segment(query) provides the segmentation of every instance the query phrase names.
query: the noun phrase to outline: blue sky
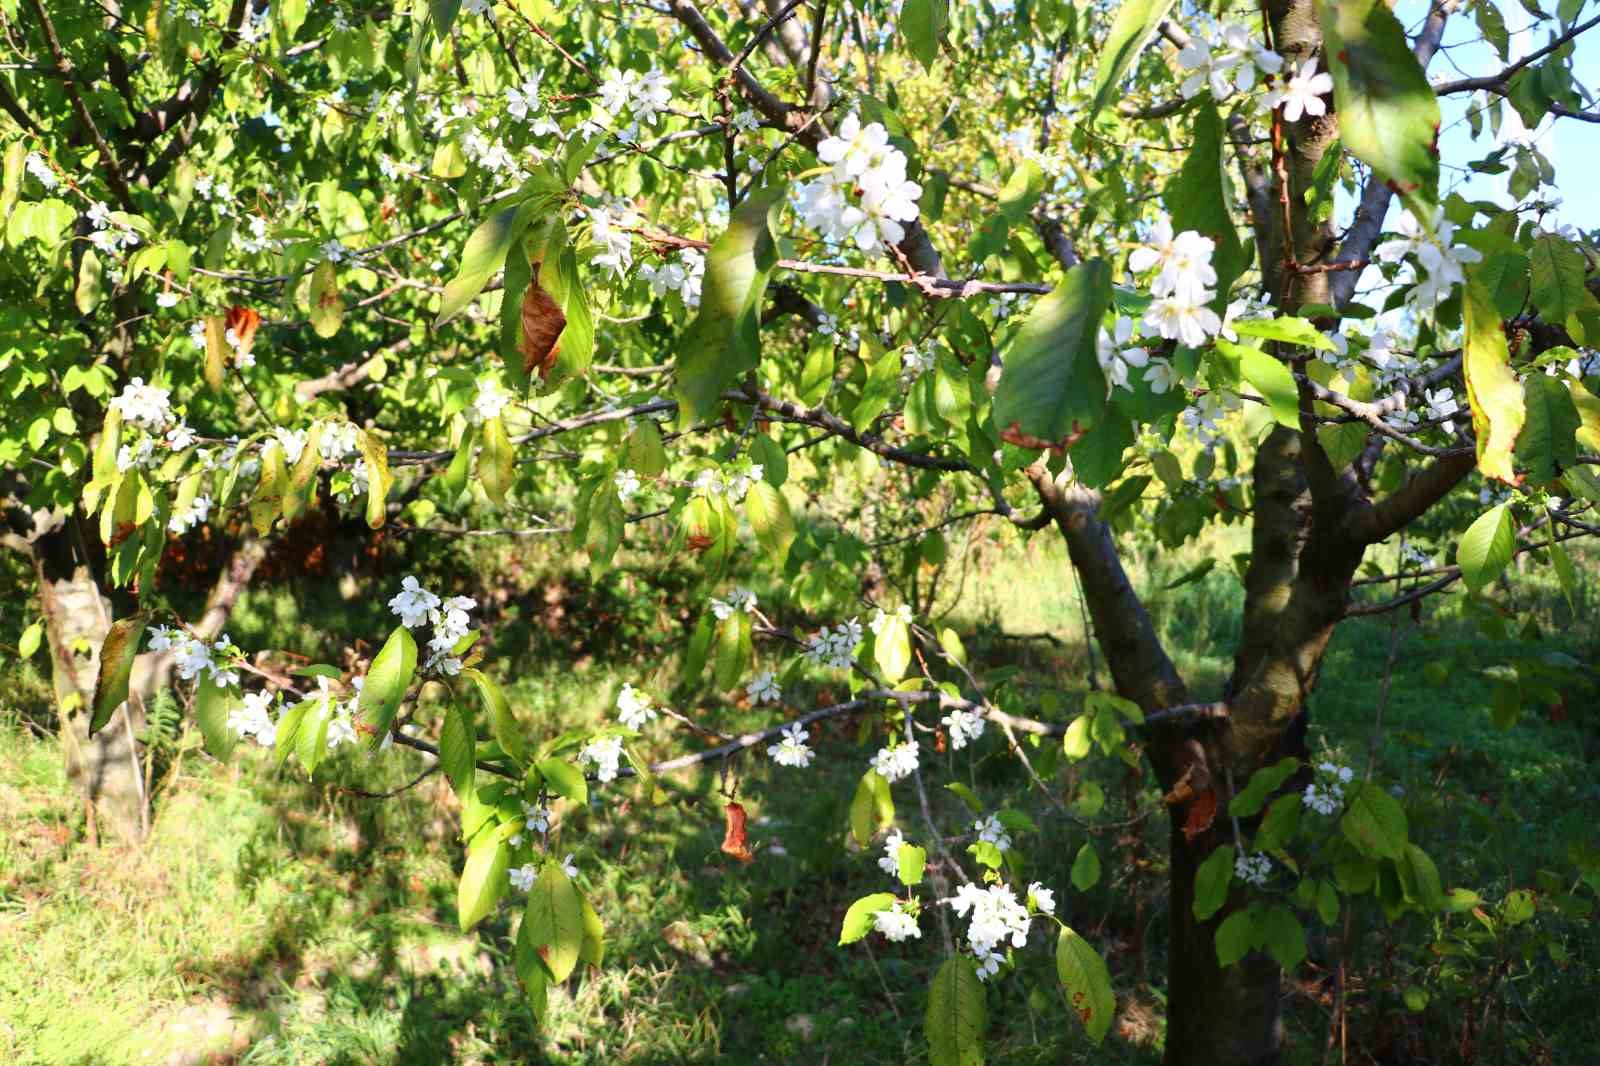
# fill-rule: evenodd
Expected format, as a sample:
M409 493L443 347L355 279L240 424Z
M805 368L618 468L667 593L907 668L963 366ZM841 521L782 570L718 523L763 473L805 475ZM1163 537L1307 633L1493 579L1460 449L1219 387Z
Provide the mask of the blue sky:
M1534 143L1556 169L1557 193L1564 200L1554 217L1585 230L1600 228L1600 198L1588 190L1583 176L1600 172L1600 125L1569 119L1549 119L1533 132ZM1484 41L1470 12L1458 12L1448 21L1443 46L1428 70L1433 79L1485 75L1503 68L1503 62L1493 48ZM1482 133L1475 141L1466 122L1461 120L1472 97L1464 94L1442 99L1441 160L1458 165L1486 156L1497 143L1486 122ZM1545 47L1559 28L1554 18L1536 23L1517 0L1496 0L1511 36L1511 59ZM1510 204L1506 188L1507 175L1495 176L1468 174L1447 167L1442 175L1445 191L1458 191L1470 198L1491 199ZM1579 38L1575 54L1575 79L1584 88L1600 85L1600 27ZM1429 6L1427 0L1401 0L1394 9L1404 25L1413 30L1419 25ZM1594 17L1600 6L1590 1L1578 18ZM1540 6L1553 12L1556 0L1540 0Z

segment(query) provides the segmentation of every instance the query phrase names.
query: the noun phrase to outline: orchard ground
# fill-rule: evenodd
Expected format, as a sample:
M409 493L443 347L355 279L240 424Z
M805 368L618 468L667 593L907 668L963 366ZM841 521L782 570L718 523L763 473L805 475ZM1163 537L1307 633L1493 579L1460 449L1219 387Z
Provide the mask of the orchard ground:
M255 748L223 767L203 754L191 720L159 706L151 715L153 828L142 850L91 845L52 736L44 662L18 663L15 615L7 613L0 634L0 1044L7 1063L322 1063L547 1061L565 1063L902 1063L926 1061L919 1025L930 971L942 954L938 921L926 920L920 941L837 948L839 921L851 900L883 887L876 854L847 843L845 804L875 741L847 723L824 730L810 771L783 770L759 755L659 781L664 796L645 797L637 784L604 790L564 828L586 891L608 926L607 965L553 995L550 1024L536 1031L510 964L515 907L502 903L487 935L459 936L454 907L460 852L456 801L438 775L389 800L358 796L408 784L428 759L396 749L376 762L345 754L314 782ZM1594 662L1600 643L1600 558L1589 554L1577 603L1530 570L1506 595L1537 618L1540 632L1488 635L1460 596L1429 604L1420 626L1402 617L1392 685L1382 716L1381 766L1417 803L1412 835L1438 861L1445 884L1477 887L1483 920L1469 912L1351 928L1346 1025L1326 1059L1340 929L1314 928L1311 963L1288 988L1289 1062L1374 1062L1584 1063L1599 1043L1600 934L1587 915L1549 907L1551 870L1593 838L1600 713L1593 701L1526 709L1511 729L1497 729L1491 711L1493 665L1518 646ZM703 607L684 575L629 561L596 580L541 543L412 539L387 542L352 573L289 542L237 609L228 630L241 647L290 646L336 656L351 633L381 631L382 595L405 574L479 597L514 708L540 734L602 719L623 680L670 692L686 627ZM1013 978L991 990L991 1063L1158 1063L1163 1043L1166 819L1149 773L1056 760L1050 738L1027 750L1073 811L1123 825L1093 835L1042 799L991 729L974 753L940 754L989 801L1029 811L1044 835L1032 868L1110 962L1119 1002L1112 1039L1096 1050L1066 1018L1047 943L1030 944L1020 963L1039 972L1030 998ZM1029 676L1077 679L1037 693L1038 717L1057 718L1104 668L1088 656L1079 606L1058 537L1040 536L1028 550L985 550L981 535L962 589L938 605L986 670L1027 664ZM1229 560L1243 533L1220 529L1177 552L1130 561L1166 640L1200 692L1226 677L1242 592ZM1312 747L1365 767L1392 619L1342 625L1311 711ZM746 866L720 852L724 790L750 810L756 858ZM767 721L731 700L702 718L725 732ZM1086 893L1071 887L1070 867L1089 840L1103 870ZM1168 589L1206 558L1225 560L1198 580ZM695 742L662 731L656 756ZM959 825L960 800L943 792L936 801Z

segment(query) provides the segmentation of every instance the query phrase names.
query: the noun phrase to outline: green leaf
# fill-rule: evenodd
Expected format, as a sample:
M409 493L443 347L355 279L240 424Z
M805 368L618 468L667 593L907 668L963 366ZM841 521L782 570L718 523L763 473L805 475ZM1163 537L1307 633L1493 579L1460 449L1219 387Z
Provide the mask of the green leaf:
M760 314L767 285L778 258L773 231L788 186L778 185L754 190L734 209L728 230L708 250L700 309L678 344L676 396L679 402L678 424L686 429L710 417L723 391L757 368L760 360Z
M1203 922L1209 919L1226 903L1235 867L1235 853L1231 844L1224 844L1217 847L1201 864L1196 873L1192 910L1195 917Z
M473 792L476 756L475 732L470 713L452 703L446 706L441 724L439 746L439 760L442 768L459 798L463 800Z
M587 784L583 771L570 762L555 758L546 758L538 761L536 766L541 777L552 791L571 800L581 806L587 804L588 795Z
M1555 481L1562 469L1575 464L1578 453L1577 433L1582 424L1573 396L1560 380L1542 373L1530 373L1523 379L1526 419L1523 431L1517 440L1515 452L1518 461L1527 471L1532 482L1539 484Z
M580 951L580 959L596 967L603 965L604 955L604 927L597 913L587 899L580 897L584 930L584 935Z
M376 750L386 736L414 675L417 659L416 642L406 627L397 625L374 660L365 678L357 703L355 726L358 733L367 736L370 750Z
M1534 240L1530 255L1531 283L1530 291L1534 305L1545 320L1553 324L1564 324L1569 316L1589 306L1594 300L1586 288L1587 262L1583 255L1570 241L1554 234L1542 234Z
M1253 921L1253 909L1241 909L1229 915L1218 927L1213 937L1219 966L1226 967L1236 963L1245 956L1254 944L1258 934Z
M868 431L876 420L901 394L900 376L902 369L902 361L899 352L894 350L886 350L881 352L873 363L860 398L852 410L851 419L852 427L859 433Z
M18 644L18 653L20 658L24 660L30 659L42 644L43 632L42 622L36 620L29 625L20 636Z
M1085 892L1099 882L1102 872L1101 860L1091 842L1086 841L1078 851L1071 869L1071 882L1078 891Z
M294 751L308 775L314 774L327 751L326 737L334 712L333 700L323 695L313 698L294 738ZM282 744L283 740L279 739L277 743Z
M231 690L218 687L210 674L202 673L197 682L194 705L196 721L201 731L206 751L219 761L225 761L231 753L238 738L227 726L228 719L233 710L241 704Z
M1057 945L1057 974L1065 990L1069 1008L1079 1017L1092 1041L1099 1045L1109 1030L1115 1013L1115 1001L1106 964L1097 951L1082 937L1070 928L1063 926Z
M328 339L337 334L342 323L344 307L339 291L335 263L324 259L313 272L309 295L310 321L317 336Z
M1511 561L1515 546L1515 523L1509 505L1503 504L1490 509L1476 519L1463 535L1457 546L1456 559L1468 588L1476 594L1496 579Z
M1244 269L1249 257L1229 211L1229 193L1233 183L1222 148L1227 141L1219 111L1213 103L1205 102L1197 106L1191 138L1193 147L1184 156L1181 171L1164 187L1163 198L1175 232L1194 230L1217 242L1212 262L1218 276L1216 286L1218 304L1225 304L1233 281Z
M713 615L703 611L691 637L684 659L684 667L681 681L685 686L697 682L703 673L710 654L711 645L716 633L717 626Z
M1063 751L1067 758L1075 761L1086 757L1092 749L1092 738L1090 731L1092 716L1084 714L1075 718L1068 726L1063 738Z
M526 218L521 216L520 205L515 204L497 212L477 227L466 243L458 273L446 286L433 326L437 329L454 317L481 293L491 277L500 270L513 243L526 226Z
M467 669L462 672L475 686L488 716L491 733L497 743L514 760L521 764L525 755L525 743L521 729L510 709L506 697L498 684L480 671L475 669Z
M905 0L900 12L899 27L909 50L926 68L931 68L938 57L939 45L944 36L949 19L948 0Z
M555 982L564 982L577 966L585 939L585 920L581 899L560 862L547 861L530 892L524 919L529 926L529 940L539 951Z
M1441 116L1437 97L1413 51L1402 26L1383 0L1317 0L1316 13L1324 35L1322 55L1333 80L1340 135L1346 150L1366 163L1404 198L1430 206L1438 201L1439 162L1435 144Z
M1281 760L1270 767L1261 768L1251 775L1245 787L1230 800L1229 811L1232 816L1243 818L1253 816L1261 810L1269 796L1279 788L1299 767L1299 760L1292 756Z
M460 930L465 933L490 913L508 886L508 871L511 849L498 832L489 832L480 835L474 848L469 852L458 887L458 913Z
M1000 214L1013 224L1025 219L1042 196L1045 186L1044 174L1038 164L1030 160L1023 160L1013 170L1005 185L1000 191L998 202Z
M1243 346L1240 350L1240 365L1243 376L1267 401L1269 409L1277 423L1297 430L1300 426L1298 393L1292 372L1282 361L1258 349Z
M1396 865L1407 899L1416 904L1426 912L1435 912L1445 909L1446 900L1437 867L1424 850L1415 844L1407 843L1402 856Z
M960 782L948 782L944 787L956 795L975 813L981 813L983 808L975 793L966 785Z
M80 261L74 296L75 306L82 315L90 315L104 296L103 266L96 252L92 249L85 251Z
M1463 313L1465 332L1463 351L1463 369L1476 441L1479 471L1484 475L1513 485L1517 484L1512 451L1526 418L1524 392L1509 364L1509 352L1500 317L1482 284L1475 275L1469 274L1463 292Z
M497 416L484 422L482 426L481 448L477 460L478 475L487 496L498 506L504 506L506 495L514 480L515 451L501 419Z
M1266 911L1256 932L1263 941L1267 950L1285 971L1292 971L1307 955L1304 928L1292 910L1287 905L1277 904Z
M369 528L377 529L383 525L387 516L386 508L387 494L393 483L387 460L387 448L384 443L371 433L363 429L358 432L358 446L366 466L368 477L368 489L365 513Z
M775 562L781 566L786 560L789 550L797 535L797 529L786 499L779 490L763 479L750 484L744 501L745 511L758 541Z
M994 419L1004 438L1025 447L1065 447L1100 420L1106 409L1106 385L1095 350L1102 318L1111 300L1110 268L1103 260L1090 260L1071 270L1054 291L1036 302L1004 358L1004 367L994 397Z
M1172 0L1123 0L1103 44L1095 45L1101 61L1096 69L1091 106L1083 121L1088 126L1117 91L1123 77L1131 68L1148 41L1173 5Z
M849 813L851 832L858 845L865 847L880 828L893 822L894 810L888 782L874 770L868 770L863 776L854 794Z
M316 501L318 474L322 460L319 447L324 425L320 420L309 428L302 452L286 479L282 500L282 511L285 522L293 522L304 514Z
M882 672L886 683L893 685L904 677L911 661L911 646L909 632L906 622L896 615L888 615L874 641L874 661Z
M514 951L514 967L527 995L529 1004L537 1022L543 1024L548 1010L548 995L551 979L537 948L531 941L532 926L525 918L520 925Z
M1360 786L1340 822L1340 827L1346 837L1362 854L1376 858L1399 858L1407 842L1408 825L1404 810L1395 798L1375 783L1368 781Z
M986 1026L986 998L984 988L975 971L971 960L964 956L955 956L946 960L934 977L930 989L925 1020L925 1031L929 1046L930 1066L981 1066L984 1060L983 1039Z
M902 843L897 852L897 868L898 876L902 883L909 887L922 883L926 862L926 850L918 846Z
M89 730L89 735L93 736L108 722L114 710L127 699L130 677L141 639L148 620L146 614L140 613L115 621L109 628L100 648L97 678Z
M880 911L888 910L896 900L895 894L882 892L869 895L858 899L849 907L844 918L838 943L844 945L856 942L864 938L873 928L873 915Z
M1266 319L1244 319L1233 324L1233 329L1242 336L1251 336L1301 347L1308 347L1323 351L1330 351L1334 349L1332 341L1312 323L1305 318L1288 316ZM1243 346L1232 346L1228 347L1230 353L1242 351Z
M752 659L752 629L750 613L737 609L723 620L719 628L714 674L715 685L721 690L728 691L738 686L748 670Z

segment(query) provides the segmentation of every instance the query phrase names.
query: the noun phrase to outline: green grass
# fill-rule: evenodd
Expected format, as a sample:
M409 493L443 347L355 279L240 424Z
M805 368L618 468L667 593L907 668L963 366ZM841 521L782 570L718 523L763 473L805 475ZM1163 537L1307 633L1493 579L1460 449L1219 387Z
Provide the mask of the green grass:
M561 814L556 849L576 853L581 885L607 925L607 964L554 994L548 1024L536 1030L509 965L515 917L509 905L468 937L456 932L457 805L437 778L388 801L362 799L343 790L397 788L426 764L417 753L338 757L313 783L252 750L223 768L203 756L187 734L143 850L86 846L80 810L68 800L56 748L23 728L45 694L40 678L10 666L0 718L0 1049L15 1063L249 1062L919 1063L926 980L944 951L934 919L910 945L836 946L838 917L853 898L884 887L874 859L846 841L845 806L865 756L878 742L843 724L822 731L818 765L801 779L754 756L664 782L659 797L632 786L599 791L588 809ZM1595 701L1572 701L1560 716L1531 710L1508 732L1493 726L1488 665L1556 649L1593 662L1596 639L1545 586L1517 585L1547 626L1540 639L1490 640L1453 604L1404 636L1382 721L1381 774L1407 793L1415 838L1436 858L1446 884L1476 887L1492 907L1507 891L1570 875L1570 848L1593 842ZM1119 992L1119 1023L1104 1049L1090 1048L1054 991L1049 943L1037 936L1021 959L1027 981L1006 980L991 991L990 1061L1005 1064L1158 1062L1164 949L1164 821L1152 782L1104 760L1058 769L1070 790L1093 778L1107 794L1106 821L1143 816L1135 827L1091 834L1030 795L1027 778L990 736L978 753L934 755L993 806L1022 806L1040 823L1029 875L1062 888L1065 916L1108 955ZM670 693L685 632L704 599L682 572L614 571L600 579L507 547L457 557L429 547L384 568L390 584L410 569L485 600L493 649L523 722L540 736L599 718L623 679ZM1437 1053L1504 957L1531 956L1504 972L1500 1062L1541 1049L1555 1062L1584 1062L1600 1035L1589 998L1600 970L1600 945L1586 916L1542 905L1537 918L1490 945L1468 944L1460 973L1433 973L1431 945L1456 945L1471 918L1360 922L1350 991L1361 1046ZM1044 537L984 558L949 618L984 665L1022 665L1060 690L1038 690L1034 714L1064 715L1091 669L1077 596L1058 541ZM1228 670L1241 594L1228 562L1191 586L1161 588L1208 555L1225 559L1241 545L1228 533L1179 552L1130 560L1157 624L1198 694L1214 692ZM382 604L327 580L258 586L244 598L228 630L242 646L294 646L333 662L351 634L382 633ZM1363 765L1391 630L1387 619L1346 623L1336 635L1312 711L1312 743ZM1295 1061L1318 1061L1326 1028L1325 939L1289 1001L1288 1026ZM728 793L749 808L757 859L745 866L719 852ZM763 720L744 706L703 697L690 707L708 725L730 732ZM1071 857L1091 838L1108 872L1087 894L1066 890ZM1398 999L1407 983L1430 990L1430 1007L1412 1015ZM941 823L959 825L960 801L939 790L933 797ZM684 741L663 727L646 753L681 752ZM1431 661L1450 664L1443 687L1426 677ZM1053 753L1042 743L1030 755L1049 774Z

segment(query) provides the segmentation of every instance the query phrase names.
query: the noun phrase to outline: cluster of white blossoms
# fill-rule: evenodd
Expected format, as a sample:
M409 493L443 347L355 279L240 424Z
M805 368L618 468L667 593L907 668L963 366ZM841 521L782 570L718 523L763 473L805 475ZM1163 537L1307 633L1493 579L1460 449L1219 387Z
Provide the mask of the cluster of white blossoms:
M1004 963L1006 943L1018 948L1025 946L1031 924L1031 916L1026 906L1018 901L1015 893L1010 887L1000 884L990 885L987 890L968 882L960 886L949 904L958 917L970 917L967 939L977 959L977 976L985 981L996 973ZM1029 895L1037 900L1039 895L1031 885Z
M389 608L407 628L414 629L426 624L432 624L433 634L428 643L429 655L423 666L425 671L433 671L452 676L460 672L463 663L454 654L455 648L471 630L471 621L468 612L476 607L475 599L458 595L445 600L423 587L413 575L403 578L401 591L388 601Z
M636 731L659 715L651 697L628 683L624 683L617 696L616 704L619 719L624 726Z
M1216 242L1191 229L1175 235L1169 218L1162 216L1150 228L1143 243L1130 254L1129 270L1137 275L1153 270L1157 272L1149 287L1153 300L1143 319L1143 325L1167 339L1173 339L1190 348L1198 348L1222 331L1223 321L1209 306L1217 294L1211 289L1219 279L1211 262Z
M760 672L746 687L746 694L752 704L757 705L764 703L779 703L782 698L782 690L776 680L775 672L769 669Z
M580 749L579 756L580 761L592 763L595 767L597 779L603 783L613 781L619 775L619 766L623 753L623 742L621 736L614 736L597 737Z
M901 353L903 372L902 376L907 382L914 381L923 374L932 371L937 363L937 348L932 342L923 345L907 344Z
M1454 242L1455 225L1445 218L1441 210L1433 224L1427 227L1409 211L1403 212L1395 225L1399 237L1380 243L1374 250L1373 257L1380 262L1399 263L1410 255L1422 269L1412 295L1419 309L1427 313L1448 298L1465 279L1463 264L1480 262L1482 255L1476 248Z
M591 209L587 212L592 240L603 249L593 260L594 264L611 270L620 278L632 264L632 229L640 225L641 219L631 206L622 201Z
M808 641L805 653L806 658L815 664L838 669L848 669L854 662L856 649L863 639L863 629L856 618L851 618L832 629L825 626Z
M531 862L509 870L508 874L511 886L519 891L528 892L538 879L539 867ZM562 860L562 870L569 879L576 879L579 872L574 862L574 853L568 853Z
M180 629L159 624L149 631L147 648L153 652L172 651L174 667L182 680L192 680L203 674L208 674L219 688L229 688L239 684L239 673L230 666L237 651L226 634L210 645ZM226 661L222 663L217 662L217 655L223 656Z
M871 767L889 782L894 783L914 773L919 768L919 747L914 741L880 749L871 760Z
M520 846L524 840L524 833L546 834L549 827L549 810L544 806L523 801L522 805L524 822L524 829L508 837L508 843L513 847Z
M985 728L985 719L975 711L964 708L955 708L941 719L947 729L951 748L958 751L981 737Z
M1304 60L1281 85L1268 91L1263 98L1263 105L1270 110L1281 108L1284 120L1288 122L1298 122L1304 115L1319 116L1326 114L1327 106L1322 97L1332 92L1334 85L1332 77L1326 72L1318 72L1316 58Z
M901 942L912 937L920 938L921 934L916 915L908 911L904 903L896 899L889 909L877 911L873 914L874 929L891 942Z
M652 293L658 297L674 291L679 293L685 305L692 309L698 307L701 301L705 268L705 255L696 249L684 249L677 261L669 260L656 267L646 263L639 268L638 276L647 283Z
M1180 421L1207 449L1215 445L1222 435L1221 421L1229 414L1241 408L1242 400L1238 394L1223 388L1209 391L1180 413Z
M1181 86L1181 95L1187 101L1207 87L1215 101L1225 101L1235 92L1246 93L1255 85L1257 74L1275 75L1283 68L1283 57L1266 47L1263 41L1251 37L1247 27L1231 22L1220 27L1197 27L1191 31L1189 43L1180 51L1177 60L1180 68L1190 73Z
M886 624L893 618L897 618L908 626L912 624L913 614L909 605L903 603L891 613L887 613L880 608L876 610L874 616L869 622L869 629L876 636L881 635Z
M658 69L653 68L644 74L631 70L616 70L611 72L599 88L598 97L600 106L613 117L620 117L625 113L631 116L635 129L640 125L653 125L661 114L670 107L672 96L671 87L666 75Z
M276 701L276 695L265 691L244 693L242 704L232 710L226 723L228 729L241 739L253 737L261 747L274 747L276 738L276 725L272 714Z
M480 424L499 417L512 400L511 395L503 390L492 376L484 376L477 381L477 389L468 413L468 420L474 424Z
M883 845L884 853L877 861L879 868L890 877L898 877L899 867L899 860L898 855L900 847L906 842L900 828L894 827L890 832Z
M86 212L93 229L89 236L91 243L102 252L115 254L140 243L140 235L134 229L122 222L111 217L112 213L104 202L97 202Z
M625 468L616 472L613 477L613 482L620 502L626 503L629 499L640 491L642 487L642 482L638 474L631 469Z
M123 389L121 393L110 402L110 406L117 409L125 423L152 431L163 430L171 422L170 389L153 384L145 384L142 378L134 377Z
M535 135L544 136L559 134L560 126L545 112L540 92L543 70L532 70L522 83L508 88L505 93L507 114L528 125Z
M713 614L720 621L739 611L752 613L756 610L757 598L751 590L743 586L736 586L728 596L727 600L713 598L710 603Z
M27 172L47 190L52 190L58 186L60 182L59 178L46 161L38 152L28 152L24 161Z
M180 512L175 510L168 520L168 530L174 534L182 535L195 526L204 523L208 518L213 503L209 495L200 495L191 501L186 509Z
M994 845L996 849L1002 853L1011 849L1013 841L996 815L991 814L974 822L973 829L977 836L979 841Z
M1344 803L1344 787L1353 780L1353 770L1329 761L1324 761L1316 766L1317 780L1307 785L1302 794L1303 806L1323 815L1333 815Z
M769 757L779 765L797 768L808 768L815 754L807 743L810 734L798 723L792 723L784 727L779 741L767 747L767 752Z
M1153 381L1153 369L1147 369L1150 359L1147 348L1129 345L1133 338L1134 323L1128 316L1119 316L1111 332L1101 327L1097 337L1097 360L1106 379L1108 396L1117 388L1130 389L1130 371L1134 369L1146 369L1145 378ZM1157 364L1165 364L1164 360L1157 359Z
M1235 873L1237 878L1247 884L1257 887L1264 886L1269 878L1273 864L1269 857L1261 853L1245 854L1241 852L1236 858Z
M713 468L700 471L696 476L691 486L693 492L708 498L723 497L733 504L743 500L750 486L764 477L764 465L752 463L742 469L736 471L730 476L725 477L720 469Z
M921 185L908 179L906 155L890 145L886 127L876 122L863 126L855 113L843 120L836 134L822 141L817 148L819 159L831 168L826 175L797 188L797 208L806 225L821 232L825 239L842 242L851 239L862 252L873 252L902 241L906 233L903 224L917 219Z

